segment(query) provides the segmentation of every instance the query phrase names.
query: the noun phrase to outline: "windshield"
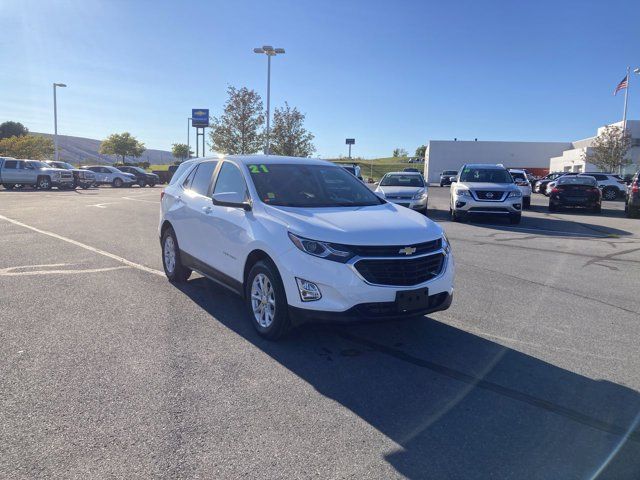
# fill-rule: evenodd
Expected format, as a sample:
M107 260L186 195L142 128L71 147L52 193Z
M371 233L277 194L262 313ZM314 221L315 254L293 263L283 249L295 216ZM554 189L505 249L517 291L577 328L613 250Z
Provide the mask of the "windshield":
M424 183L420 175L408 175L392 174L388 174L380 181L380 186L391 186L414 187L423 187Z
M138 167L128 167L129 170L131 170L135 171L139 173L146 173L142 168Z
M271 205L298 207L320 207L365 206L378 205L385 202L378 197L366 186L351 174L340 167L317 165L291 164L258 164L248 166L251 178L261 200L265 203Z
M74 168L71 164L64 162L57 162L52 165L58 168L65 169L69 170Z
M496 168L476 168L468 167L463 170L461 174L460 181L464 183L513 183L513 179L508 171Z
M528 181L528 179L525 174L517 172L510 172L511 175L514 180L519 180Z

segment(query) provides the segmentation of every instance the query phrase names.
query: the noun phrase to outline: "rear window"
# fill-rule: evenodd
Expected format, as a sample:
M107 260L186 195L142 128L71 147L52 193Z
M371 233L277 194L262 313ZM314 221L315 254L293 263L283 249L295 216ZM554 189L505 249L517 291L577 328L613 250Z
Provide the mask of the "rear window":
M525 174L521 173L514 172L510 172L510 173L514 180L522 180L526 181L528 180Z
M563 176L557 180L557 185L585 185L596 186L597 184L596 179L591 176L583 176L585 177L577 176Z
M17 167L17 161L13 160L6 160L4 163L4 168L7 169L16 169Z
M424 183L420 175L389 175L389 174L384 177L380 183L380 186L395 186L418 187L423 187Z
M441 174L443 175L447 175L452 176L457 175L458 172L457 171L449 170L450 171L445 171Z
M183 162L178 166L170 180L169 185L172 185L176 183L179 179L193 164L193 162Z

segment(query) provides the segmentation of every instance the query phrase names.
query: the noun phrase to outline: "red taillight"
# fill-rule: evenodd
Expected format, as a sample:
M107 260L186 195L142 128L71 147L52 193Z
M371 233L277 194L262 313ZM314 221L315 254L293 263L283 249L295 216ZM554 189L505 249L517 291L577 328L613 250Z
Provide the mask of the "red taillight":
M638 180L636 180L632 185L631 191L634 193L638 193L640 192L640 188L638 182Z
M554 187L551 191L551 193L560 193L560 189L559 189L556 187Z

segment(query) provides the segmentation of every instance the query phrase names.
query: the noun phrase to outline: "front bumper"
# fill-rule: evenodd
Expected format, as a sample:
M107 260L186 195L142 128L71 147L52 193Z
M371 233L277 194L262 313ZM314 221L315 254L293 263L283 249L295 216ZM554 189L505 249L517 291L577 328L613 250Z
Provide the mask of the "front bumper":
M476 215L508 215L521 214L522 211L523 197L508 197L503 200L497 200L493 201L485 200L479 200L472 196L463 196L455 195L452 200L452 209L456 214L463 215L471 214Z
M428 201L428 197L424 197L418 200L411 198L400 198L402 199L385 197L387 201L394 204L412 209L412 210L423 211L427 209Z
M369 318L394 318L419 315L423 312L408 312L400 313L388 310L395 305L396 292L428 287L430 299L440 294L452 295L455 266L453 256L449 252L445 257L441 271L437 276L421 284L412 286L391 286L370 284L363 279L353 265L360 259L355 259L345 264L311 256L294 247L276 258L276 263L284 285L288 303L294 314L292 318L293 323L303 322L311 318L358 320ZM316 301L302 302L295 277L316 283L323 297ZM424 312L446 309L449 305L439 297L440 301L429 304L429 309ZM377 314L372 310L374 303L379 306Z
M52 177L51 180L51 185L55 187L70 187L74 185L74 181L73 177L69 178L58 178Z

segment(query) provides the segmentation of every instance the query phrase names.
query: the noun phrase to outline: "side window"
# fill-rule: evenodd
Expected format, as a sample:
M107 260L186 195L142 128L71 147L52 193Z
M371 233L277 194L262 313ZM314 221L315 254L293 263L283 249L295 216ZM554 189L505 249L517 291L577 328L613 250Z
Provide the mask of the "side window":
M217 177L216 184L213 193L222 193L237 192L246 195L247 190L246 183L242 174L238 167L229 162L224 162Z
M177 182L177 181L192 164L191 162L185 163L183 161L183 163L179 165L172 176L170 182L169 180L169 185L172 185Z
M594 177L597 181L600 181L607 180L607 176L605 175L599 175L595 174L590 176Z
M205 162L198 165L196 170L190 186L190 190L194 191L194 192L204 196L207 196L213 173L217 162Z
M194 177L196 172L198 168L198 166L196 166L187 176L182 184L183 188L188 189L189 189Z
M18 162L14 160L6 160L4 163L4 168L7 169L15 169L17 168L17 164Z

